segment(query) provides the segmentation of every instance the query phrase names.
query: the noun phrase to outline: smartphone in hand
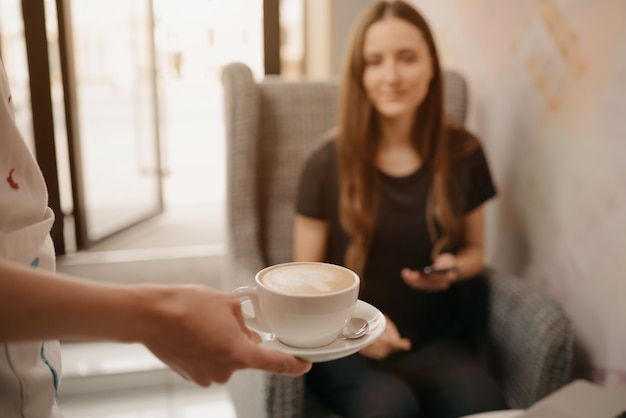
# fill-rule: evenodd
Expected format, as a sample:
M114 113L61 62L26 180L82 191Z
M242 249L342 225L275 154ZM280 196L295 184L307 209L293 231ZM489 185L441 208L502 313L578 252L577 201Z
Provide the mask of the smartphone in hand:
M456 270L456 267L442 268L438 269L431 266L426 266L419 270L420 274L425 275L437 274L441 274Z

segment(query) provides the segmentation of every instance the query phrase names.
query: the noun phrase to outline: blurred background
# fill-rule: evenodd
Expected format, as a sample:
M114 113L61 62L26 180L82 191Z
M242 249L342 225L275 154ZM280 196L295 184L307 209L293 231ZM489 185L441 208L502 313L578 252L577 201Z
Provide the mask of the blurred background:
M367 0L0 0L0 52L10 81L18 124L44 172L57 221L52 232L58 255L58 270L96 280L119 282L196 282L218 287L227 249L224 219L225 153L222 118L221 67L235 60L247 63L259 79L267 76L324 78L339 75L345 42L352 20ZM603 384L626 385L626 333L622 324L626 312L626 120L626 2L619 0L411 0L428 18L436 37L443 65L463 73L471 90L468 125L483 141L499 193L487 212L487 261L491 266L509 270L541 285L563 305L573 320L580 343L593 365L593 379ZM219 387L199 390L175 377L139 346L66 341L64 345L64 382L59 400L69 417L160 417L229 416L228 394Z

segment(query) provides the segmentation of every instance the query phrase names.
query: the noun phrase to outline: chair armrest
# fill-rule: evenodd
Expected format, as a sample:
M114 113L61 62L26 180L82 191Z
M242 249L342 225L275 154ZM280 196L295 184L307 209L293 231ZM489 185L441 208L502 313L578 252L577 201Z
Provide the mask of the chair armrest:
M572 326L568 317L560 305L538 286L526 280L504 273L491 270L488 275L491 285L491 296L490 331L500 356L501 368L507 400L512 408L526 408L538 400L568 383L570 379L574 345Z
M267 376L268 382L266 395L268 416L274 418L304 418L305 383L303 377L295 378L281 375L271 374Z
M261 416L275 418L342 418L331 412L321 405L311 394L306 392L304 376L295 378L281 375L263 373L265 381L265 392L266 408ZM261 417L260 413L257 417Z

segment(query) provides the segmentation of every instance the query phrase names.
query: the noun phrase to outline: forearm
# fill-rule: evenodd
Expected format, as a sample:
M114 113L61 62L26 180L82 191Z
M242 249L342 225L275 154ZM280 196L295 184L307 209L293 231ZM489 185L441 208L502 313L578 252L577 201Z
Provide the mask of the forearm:
M476 276L483 270L484 264L484 205L481 205L465 216L464 221L464 245L456 254L456 263L458 270L458 280L470 279Z
M475 246L466 246L457 252L456 257L456 265L458 273L458 280L464 280L471 279L480 273L484 269L483 254L483 250L482 246L473 245Z
M0 260L0 341L20 341L50 339L89 338L125 342L141 342L158 358L184 377L205 386L215 382L224 383L236 369L257 368L270 372L298 376L310 370L310 364L285 353L258 347L258 335L252 333L245 327L238 297L206 286L109 285L37 271Z
M71 278L71 277L42 272L0 260L0 340L11 341L82 338L105 339L130 342L140 339L143 324L151 313L145 300L148 296L150 288L138 286L118 286Z
M293 261L324 261L326 250L326 245L328 237L328 223L323 220L311 218L300 215L296 215L294 225L294 234Z

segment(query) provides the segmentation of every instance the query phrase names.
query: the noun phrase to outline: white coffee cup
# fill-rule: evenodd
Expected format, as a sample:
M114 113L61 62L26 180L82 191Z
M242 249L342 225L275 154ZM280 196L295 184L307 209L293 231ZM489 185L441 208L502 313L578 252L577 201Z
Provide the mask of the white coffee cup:
M352 315L358 298L360 282L359 276L347 268L332 264L316 262L292 262L270 266L258 272L255 277L256 286L246 286L235 289L234 293L243 301L250 298L254 312L254 317L245 319L251 328L264 332L272 333L284 344L301 348L314 348L328 345L336 339L345 323Z

